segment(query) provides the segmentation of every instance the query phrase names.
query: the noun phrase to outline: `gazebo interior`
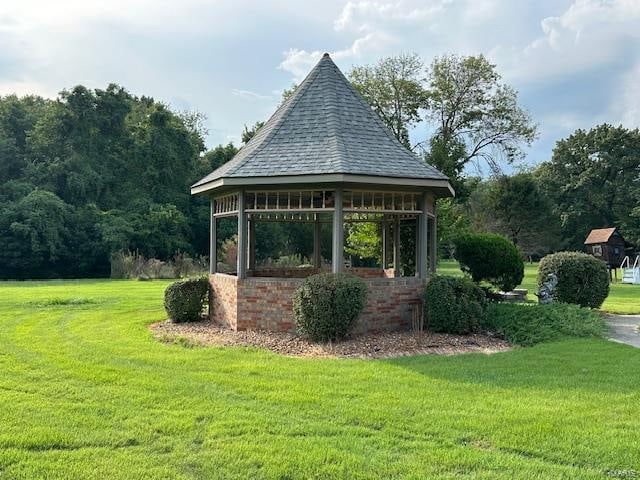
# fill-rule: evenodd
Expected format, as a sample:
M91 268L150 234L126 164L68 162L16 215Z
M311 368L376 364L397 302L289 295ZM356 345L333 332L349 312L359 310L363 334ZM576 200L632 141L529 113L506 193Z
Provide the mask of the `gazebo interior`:
M214 198L212 204L212 255L217 256L211 264L211 273L227 273L241 278L252 277L299 278L322 272L348 272L365 278L415 276L426 278L430 271L435 271L436 225L432 196L413 191L393 191L333 188L326 190L255 190L225 194ZM289 253L298 254L299 262L278 262L277 253L263 250L258 257L256 246L262 224L273 223L304 225L303 233L312 238L312 248L305 248L301 241L289 246ZM373 241L379 245L374 265L346 252L345 234L350 224L374 223ZM237 237L237 254L234 262L221 262L218 257L223 239L218 234L218 221L233 221L235 227L232 231ZM342 197L341 208L336 209L336 198Z

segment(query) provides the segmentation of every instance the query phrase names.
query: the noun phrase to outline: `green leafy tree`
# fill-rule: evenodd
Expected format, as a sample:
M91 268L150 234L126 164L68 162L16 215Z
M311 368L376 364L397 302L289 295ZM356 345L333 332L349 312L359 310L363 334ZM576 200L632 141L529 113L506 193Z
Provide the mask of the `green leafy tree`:
M426 94L421 76L424 68L423 62L417 54L402 54L384 58L374 65L355 67L349 72L348 76L352 84L364 97L399 141L408 148L411 148L409 137L409 129L422 120L420 112L426 100Z
M356 258L359 263L367 260L375 262L375 264L381 264L382 240L380 225L372 222L355 222L345 224L346 241L345 252L350 255Z
M640 204L640 131L604 124L587 131L579 129L567 138L557 142L551 160L540 165L536 172L541 187L552 202L555 213L561 219L562 233L569 249L582 249L584 240L590 229L615 226L620 228L628 241L640 245L640 213L637 209Z
M478 184L466 203L466 209L474 229L478 231L487 231L502 234L508 238L527 256L541 256L558 247L560 242L560 222L553 212L550 201L540 190L534 176L529 173L518 173L512 176L501 175Z
M501 82L496 67L483 56L467 56L447 55L434 59L427 72L427 85L428 99L426 103L427 117L436 132L429 142L431 150L427 155L427 160L453 179L459 179L465 166L472 160L483 160L494 170L498 169L500 158L510 162L523 155L522 147L530 144L536 137L536 128L527 112L518 103L516 90Z
M244 144L248 143L264 125L265 121L257 121L250 129L245 124L241 137L243 145Z

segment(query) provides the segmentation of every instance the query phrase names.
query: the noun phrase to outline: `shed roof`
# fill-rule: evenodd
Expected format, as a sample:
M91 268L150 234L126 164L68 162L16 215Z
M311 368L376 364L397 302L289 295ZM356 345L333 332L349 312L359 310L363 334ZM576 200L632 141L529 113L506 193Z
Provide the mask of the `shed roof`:
M592 244L607 243L611 237L617 229L614 227L611 228L593 229L588 235L584 243L586 245Z
M299 182L305 181L303 177L332 175L334 179L346 176L361 176L393 178L396 185L403 179L432 180L452 191L446 176L404 147L393 135L370 106L345 77L328 55L326 53L295 91L280 107L248 143L241 148L234 158L193 185L191 193L197 193L215 188L220 185L220 180L234 179L234 184L242 184L241 179L246 179L248 185L263 177L300 177Z

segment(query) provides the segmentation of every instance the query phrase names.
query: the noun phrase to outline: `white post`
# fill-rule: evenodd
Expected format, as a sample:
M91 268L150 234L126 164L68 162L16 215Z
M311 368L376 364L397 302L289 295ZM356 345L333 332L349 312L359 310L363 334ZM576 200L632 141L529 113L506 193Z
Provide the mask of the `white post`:
M238 237L237 260L237 275L238 279L242 279L246 278L247 250L247 235L248 237L247 228L247 216L245 206L245 198L244 191L239 191L238 210Z
M431 252L430 265L431 273L435 274L437 267L437 218L435 215L432 220L431 227L432 225L431 232Z
M428 234L428 215L427 211L428 205L428 196L426 192L424 192L421 197L421 212L418 216L418 229L416 250L417 252L417 259L416 268L419 278L424 279L428 278L427 256Z
M394 249L393 253L394 271L394 276L399 277L401 272L400 267L401 256L400 255L400 224L399 217L397 214L394 220Z
M210 253L209 257L210 261L209 269L209 273L212 274L216 273L217 267L217 223L216 218L214 214L215 201L213 197L211 197L210 204L211 204L210 211Z
M333 230L332 245L332 273L338 273L343 270L344 262L344 229L343 206L343 194L342 189L339 187L335 189L334 200Z
M382 268L385 269L387 268L388 248L389 239L388 238L388 224L385 217L382 223Z
M321 224L319 218L319 214L315 214L314 229L314 250L313 254L314 262L314 266L316 269L320 269L322 265L320 240L321 238Z
M248 265L250 270L255 270L255 252L256 246L255 225L255 221L251 219L248 219L248 233L249 237L248 246L248 254L249 258Z

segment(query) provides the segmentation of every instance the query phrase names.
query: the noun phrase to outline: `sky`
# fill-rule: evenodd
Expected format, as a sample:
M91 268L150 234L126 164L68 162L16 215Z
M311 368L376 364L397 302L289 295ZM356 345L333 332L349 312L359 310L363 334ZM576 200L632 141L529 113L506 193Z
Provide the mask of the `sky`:
M239 140L243 126L269 118L279 102L282 90L301 80L326 51L345 73L354 65L372 64L383 57L404 52L416 52L429 64L434 57L450 53L465 55L485 54L497 67L503 81L518 89L520 102L531 114L539 129L539 137L527 151L526 164L533 165L550 158L554 144L578 128L588 128L603 122L635 128L640 125L640 0L433 0L325 1L208 0L25 0L0 2L0 94L36 94L53 98L62 90L80 84L93 88L105 88L110 83L120 84L136 95L147 95L171 105L175 110L196 110L207 115L207 147ZM420 125L411 132L416 141L427 134L428 125Z

